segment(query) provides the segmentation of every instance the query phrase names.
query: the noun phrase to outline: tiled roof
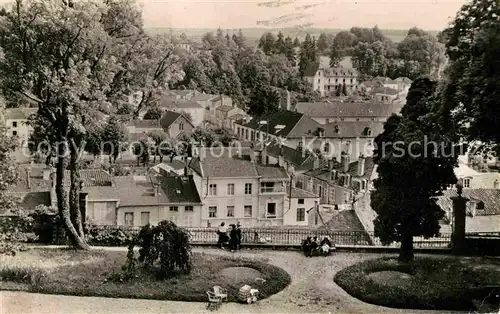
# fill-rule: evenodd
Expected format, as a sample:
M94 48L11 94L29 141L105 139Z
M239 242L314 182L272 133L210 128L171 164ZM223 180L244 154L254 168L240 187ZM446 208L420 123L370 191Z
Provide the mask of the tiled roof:
M351 230L360 231L365 230L354 210L345 210L339 212L329 220L330 221L325 222L325 226L320 227L320 229L337 230L341 231L346 230Z
M386 87L378 87L372 90L373 95L374 94L378 94L393 95L397 95L398 93L399 92L395 89Z
M370 180L375 166L375 164L372 157L365 157L365 168L363 176L360 177L358 174L358 165L359 161L351 162L349 165L348 171L344 174L349 174L353 178L358 178L368 180ZM313 169L304 173L304 175L318 179L329 183L330 184L337 185L341 184L339 175L336 180L332 180L331 175L331 169L329 169L327 165L317 169ZM333 168L341 174L344 173L341 165L338 161ZM350 189L354 187L354 183L351 181Z
M334 102L312 103L300 102L296 104L297 111L311 117L326 117L324 118L333 117L388 117L395 113L399 113L403 105L388 104L382 103L360 103Z
M277 166L273 166L255 165L258 175L264 179L289 179L289 177L286 172L283 168Z
M226 106L226 105L224 106L220 106L216 108L217 111L226 112L228 112L234 108L230 106Z
M199 104L199 103L192 99L177 99L173 96L169 95L165 95L161 97L160 107L165 108L177 108L181 109L190 108L203 108L203 106Z
M383 122L367 121L360 121L352 122L340 121L327 124L322 127L324 130L325 135L323 136L326 138L340 138L375 137L383 132Z
M107 200L119 200L118 193L116 186L92 186L90 187L86 187L82 190L89 195L87 197L88 201Z
M238 149L234 149L230 156L229 148L225 147L223 152L218 148L213 148L211 154L210 150L201 151L202 158L201 163L198 157L192 159L189 164L189 167L202 176L210 178L237 178L252 177L256 178L260 176L264 178L283 179L289 178L284 169L276 166L268 166L260 165L250 161L250 157L249 154L253 154L253 151L249 149L244 149L240 152Z
M372 81L376 81L380 82L384 84L394 84L398 83L396 81L391 79L387 77L378 76L378 77L373 78Z
M473 201L479 202L480 201L484 202L484 209L476 209L476 215L483 216L496 215L500 215L500 189L463 189L463 196ZM452 189L449 189L444 191L442 196L438 197L437 205L440 205L443 210L447 211L451 211L453 207L451 197L457 196L456 190Z
M196 101L208 101L212 100L217 97L220 97L217 95L210 94L196 93L191 99L191 100Z
M161 191L155 197L153 185L149 177L145 177L144 180L138 180L133 176L119 176L114 178L116 185L118 197L120 201L120 206L145 206L162 204L166 203L166 199Z
M296 169L301 170L304 166L304 169L311 169L313 165L315 157L307 151L301 151L290 147L285 145L280 146L280 145L275 143L271 143L271 144L267 146L267 153L271 156L277 158L281 153L286 162L290 163L294 165Z
M372 87L381 86L381 83L380 82L372 81L363 81L365 82L360 83L368 87Z
M170 111L166 111L165 113L160 120L160 123L164 130L167 130L181 115L181 114L176 112Z
M5 120L24 120L28 119L31 115L37 113L38 108L7 108L9 109L5 109Z
M133 126L137 128L147 128L156 129L161 128L160 121L161 120L145 120L133 119L135 120L130 120L127 124L127 126Z
M305 190L297 188L292 188L291 191L291 197L294 198L319 198L319 196Z
M201 200L194 182L192 177L173 177L160 177L159 180L167 203L171 204L184 203L189 203L200 204Z
M287 137L291 131L295 128L304 115L296 112L284 110L259 118L254 117L251 121L245 124L244 126L257 130L263 131L276 136ZM266 125L259 124L260 121L267 121ZM276 126L283 126L283 128L276 128Z
M45 192L50 191L51 185L50 180L44 180L43 178L44 168L36 167L29 168L29 181L28 178L28 173L25 168L20 171L20 179L18 185L12 189L12 192ZM101 169L84 169L80 171L80 178L83 182L84 188L95 186L112 186L112 175ZM70 172L68 169L65 173L64 183L65 187L70 185Z

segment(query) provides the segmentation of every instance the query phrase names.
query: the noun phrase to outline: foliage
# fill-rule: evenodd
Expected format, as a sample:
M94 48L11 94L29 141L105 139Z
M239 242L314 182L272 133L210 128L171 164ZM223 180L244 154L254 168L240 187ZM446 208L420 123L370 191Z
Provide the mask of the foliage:
M120 228L107 228L95 226L89 223L86 227L86 239L87 243L97 246L126 246L130 245L137 234L137 231Z
M80 211L77 197L79 160L76 149L84 141L87 128L100 122L99 113L109 113L128 100L132 93L139 92L141 96L134 114L153 103L169 82L177 80L182 74L177 64L177 58L173 53L173 47L166 38L150 38L143 32L141 15L135 3L131 1L88 1L75 3L36 1L17 1L2 19L3 25L0 36L4 39L0 44L3 52L0 60L1 88L8 100L28 100L38 105L38 113L31 122L35 130L40 129L44 138L51 143L70 143L69 148L69 164L71 184L67 203L68 194L63 185L68 153L65 145L57 145L58 155L56 162L56 191L59 212L74 244L81 248L88 248L84 242Z
M160 120L163 115L163 110L160 108L156 106L149 109L148 110L144 115L143 119L146 120Z
M500 85L500 64L498 60L500 53L500 3L495 0L480 1L474 0L461 8L451 26L442 32L446 34L446 52L450 60L446 87L443 95L442 122L451 134L455 133L470 140L478 140L496 144L500 143L500 132L497 127L500 122L500 110L498 104Z
M299 71L302 77L303 77L306 69L310 66L316 64L319 60L318 52L317 49L315 39L308 34L307 34L301 47L299 66Z
M483 300L492 289L483 294L480 287L496 283L499 279L497 274L487 270L480 271L476 266L483 264L498 264L497 261L480 257L467 259L448 257L418 257L412 264L400 263L391 258L384 258L366 261L347 267L336 274L334 278L335 282L351 295L365 302L394 308L411 309L469 311L474 307L472 302L475 298ZM400 272L411 275L411 279L399 279L393 282L379 282L371 278L370 274L382 271L389 271Z
M170 221L162 221L156 226L147 225L143 227L134 241L129 247L129 259L135 259L133 251L136 245L140 247L139 253L138 262L148 269L152 269L158 266L159 270L157 274L161 279L169 278L175 275L179 270L187 274L190 273L192 265L191 254L191 247L189 241L189 235L185 230L178 227Z
M406 104L402 110L402 116L392 115L384 125L384 132L375 138L374 160L377 165L378 178L374 180L375 191L371 193L371 206L377 214L375 221L375 234L385 245L395 241L401 241L400 259L407 262L413 258L413 236L433 237L439 233L439 221L445 214L436 202L436 198L448 187L456 181L453 169L456 163L456 157L452 143L443 133L432 112L433 108L439 100L436 94L436 83L427 79L419 79L414 81L409 91Z
M341 53L337 47L333 45L330 50L329 54L330 60L330 67L337 67L342 59L343 58Z
M249 112L253 115L258 117L262 117L269 114L279 111L280 107L280 96L277 91L268 86L259 85L253 92L250 98Z
M105 154L110 155L115 162L119 155L123 151L127 148L123 143L127 140L128 136L128 132L120 121L114 117L110 117L106 124L102 128L100 139L100 151Z

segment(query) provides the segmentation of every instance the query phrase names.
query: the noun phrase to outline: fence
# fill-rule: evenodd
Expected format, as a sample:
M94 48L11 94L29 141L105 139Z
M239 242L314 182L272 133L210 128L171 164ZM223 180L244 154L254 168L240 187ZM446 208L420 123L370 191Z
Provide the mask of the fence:
M379 238L375 237L373 232L360 230L334 231L322 229L302 228L242 228L242 244L264 244L282 246L299 246L306 237L317 237L320 241L326 236L330 237L331 241L337 245L354 246L384 246ZM217 228L184 228L189 232L192 244L214 244L218 241ZM438 237L426 239L423 237L414 237L414 247L419 248L445 248L450 247L451 241L451 234L442 234ZM95 229L111 232L115 232L119 230L129 234L135 234L139 232L140 227L126 227L101 226L93 228ZM387 247L399 247L399 243L393 243Z

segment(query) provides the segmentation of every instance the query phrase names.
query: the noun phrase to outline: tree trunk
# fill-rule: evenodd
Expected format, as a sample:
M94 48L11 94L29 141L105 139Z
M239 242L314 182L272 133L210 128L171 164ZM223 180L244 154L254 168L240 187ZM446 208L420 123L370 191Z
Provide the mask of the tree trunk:
M82 241L85 242L81 211L80 208L80 177L78 163L78 153L76 149L75 145L70 145L70 183L71 181L70 190L70 208L71 218L73 225Z
M69 206L68 197L64 186L65 168L65 152L66 148L62 148L58 153L56 168L56 187L55 185L56 192L57 202L59 214L64 225L69 234L70 239L76 248L84 249L88 249L88 246L79 235L73 224L71 220L71 215ZM64 138L62 139L65 141L67 140Z
M405 263L412 262L414 257L413 244L413 236L411 233L408 233L404 234L401 240L401 244L399 257L398 260Z

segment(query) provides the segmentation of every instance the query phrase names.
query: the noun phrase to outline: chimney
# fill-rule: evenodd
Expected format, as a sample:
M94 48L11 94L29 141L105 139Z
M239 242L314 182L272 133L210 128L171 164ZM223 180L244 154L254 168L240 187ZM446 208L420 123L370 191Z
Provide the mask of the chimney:
M366 159L362 153L359 157L358 164L358 176L364 176L365 172L365 159Z
M335 158L331 158L333 159L329 159L328 162L328 168L331 170L333 170L335 166L336 162Z
M26 171L26 175L27 185L28 190L32 189L31 188L30 173L30 171L27 167Z
M350 160L350 156L345 152L344 151L341 155L341 160L342 168L343 172L347 173L349 169Z
M267 165L268 163L267 146L265 142L263 145L263 147L261 153L261 161L262 165Z

